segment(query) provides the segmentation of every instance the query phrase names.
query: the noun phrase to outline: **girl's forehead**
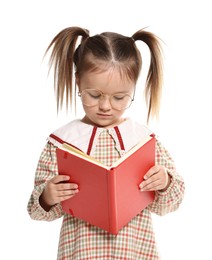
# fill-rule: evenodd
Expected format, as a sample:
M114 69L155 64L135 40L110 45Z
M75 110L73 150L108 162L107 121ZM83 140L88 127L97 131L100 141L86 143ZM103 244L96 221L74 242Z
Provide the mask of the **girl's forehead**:
M98 70L92 71L87 71L82 74L80 78L80 79L84 80L93 81L100 81L111 82L124 83L128 84L133 82L129 78L127 74L119 68L115 67L110 67L106 69L105 68L103 69L99 68Z
M80 82L79 87L84 88L82 89L88 88L92 88L101 90L103 92L109 92L113 93L114 91L117 92L121 92L130 91L135 87L135 83L130 80L126 77L123 76L118 69L108 69L110 70L94 72L89 72L83 73L82 77L80 79L79 84Z

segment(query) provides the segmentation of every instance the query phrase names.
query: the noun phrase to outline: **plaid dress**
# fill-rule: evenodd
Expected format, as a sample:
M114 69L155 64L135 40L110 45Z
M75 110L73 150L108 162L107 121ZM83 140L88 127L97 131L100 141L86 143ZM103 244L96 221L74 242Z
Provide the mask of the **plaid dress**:
M182 201L184 190L184 183L182 179L176 172L174 164L168 153L162 145L157 140L156 147L156 164L165 166L171 176L171 182L167 190L163 192L156 191L154 202L132 219L117 235L113 235L88 223L64 213L60 204L54 205L48 213L39 205L39 197L45 188L46 182L58 174L56 155L56 146L48 141L41 155L37 168L35 179L35 186L28 204L28 212L33 219L51 221L63 216L63 221L61 229L60 237L57 260L87 260L100 259L131 260L156 260L160 259L157 249L152 225L151 212L162 215L177 209ZM94 153L93 153L96 158L109 166L122 155L121 154L119 145L107 129L102 128L98 137Z

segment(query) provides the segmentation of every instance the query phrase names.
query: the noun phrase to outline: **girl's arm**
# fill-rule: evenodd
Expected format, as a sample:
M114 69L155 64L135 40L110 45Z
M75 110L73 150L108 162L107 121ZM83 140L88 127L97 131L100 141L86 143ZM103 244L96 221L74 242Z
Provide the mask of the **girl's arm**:
M35 178L34 189L29 200L27 209L32 219L38 220L42 220L51 221L60 217L64 214L60 203L58 203L48 209L49 210L44 210L45 207L40 203L41 196L48 182L58 175L57 161L56 156L56 147L49 143L47 143L41 154L37 167Z
M151 211L159 215L164 215L170 212L177 210L179 206L182 201L184 194L184 182L181 176L179 176L177 172L173 161L168 152L162 145L158 140L156 143L156 165L160 165L166 168L167 171L169 176L169 180L168 187L162 191L155 191L155 199L153 203L148 207Z

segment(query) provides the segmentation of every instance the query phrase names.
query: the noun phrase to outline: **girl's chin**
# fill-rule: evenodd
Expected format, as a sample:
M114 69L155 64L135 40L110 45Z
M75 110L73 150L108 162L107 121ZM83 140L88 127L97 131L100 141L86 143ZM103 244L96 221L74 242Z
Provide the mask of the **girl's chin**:
M100 117L93 119L91 119L85 116L82 120L82 122L95 126L100 127L105 127L110 128L108 127L113 127L120 124L122 121L123 123L123 118L115 120L110 119L112 118L104 117Z

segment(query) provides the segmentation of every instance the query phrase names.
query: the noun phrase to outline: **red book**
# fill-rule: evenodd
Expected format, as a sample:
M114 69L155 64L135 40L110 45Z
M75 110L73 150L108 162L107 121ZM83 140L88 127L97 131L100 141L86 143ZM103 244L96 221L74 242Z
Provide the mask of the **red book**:
M117 234L122 227L124 226L154 200L154 191L148 191L140 192L139 185L142 181L145 174L151 167L155 165L155 138L152 134L143 140L124 155L114 164L110 167L105 166L93 158L74 148L66 144L61 148L57 148L57 157L59 174L70 175L70 182L79 184L79 192L73 197L62 202L62 207L65 212L85 221L93 225L103 229L113 234Z

